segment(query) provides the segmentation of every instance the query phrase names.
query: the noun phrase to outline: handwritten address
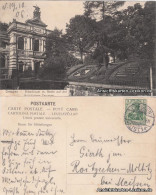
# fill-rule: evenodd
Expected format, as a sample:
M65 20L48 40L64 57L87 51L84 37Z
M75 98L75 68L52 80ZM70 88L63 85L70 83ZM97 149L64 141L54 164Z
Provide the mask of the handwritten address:
M106 135L102 137L97 134L89 134L82 137L78 134L74 133L70 135L69 140L68 150L75 155L69 159L68 175L69 181L72 181L75 176L79 177L79 181L84 182L84 184L89 185L89 183L95 183L98 185L115 187L144 188L151 188L151 182L153 174L152 167L151 163L147 161L148 162L139 162L132 155L130 159L127 153L124 148L130 147L134 144L133 141L122 136L107 137Z

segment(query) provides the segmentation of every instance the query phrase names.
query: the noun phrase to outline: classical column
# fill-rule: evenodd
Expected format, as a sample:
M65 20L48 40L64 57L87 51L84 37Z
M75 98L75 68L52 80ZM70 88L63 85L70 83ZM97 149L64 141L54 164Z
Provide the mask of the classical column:
M27 40L27 50L30 50L30 37L28 37Z
M39 42L39 51L43 52L42 51L42 39L40 39Z
M31 63L32 67L32 71L34 71L34 61L33 59Z
M24 62L23 67L23 73L25 71L26 65Z
M9 56L5 55L5 68L9 67L8 66L8 57Z
M27 50L27 39L28 38L24 37L24 50Z
M45 40L43 40L43 51L45 51Z
M30 49L31 51L33 47L32 43L33 44L32 38L30 38Z

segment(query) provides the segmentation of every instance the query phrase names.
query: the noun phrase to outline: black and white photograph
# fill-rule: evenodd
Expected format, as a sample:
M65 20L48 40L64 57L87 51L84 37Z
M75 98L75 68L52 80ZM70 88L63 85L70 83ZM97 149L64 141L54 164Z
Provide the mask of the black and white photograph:
M156 96L156 61L155 57L156 39L156 1L57 1L0 1L0 90L68 90L70 96Z

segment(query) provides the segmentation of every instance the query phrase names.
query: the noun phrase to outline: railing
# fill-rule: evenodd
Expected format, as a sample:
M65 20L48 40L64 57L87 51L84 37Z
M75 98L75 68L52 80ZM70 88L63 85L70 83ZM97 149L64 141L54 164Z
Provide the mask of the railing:
M33 55L33 51L31 50L22 50L18 49L18 55L22 55L27 56Z
M44 58L43 53L45 52L41 51L37 51L29 50L18 49L17 52L19 58L20 56L27 57L40 57ZM12 55L16 55L16 49L13 49L12 51Z
M43 52L38 51L34 51L33 54L35 56L42 56Z
M36 56L41 57L44 52L40 51L26 50L22 50L18 49L18 56L23 56L32 57ZM16 52L16 50L12 50L14 51L15 54Z

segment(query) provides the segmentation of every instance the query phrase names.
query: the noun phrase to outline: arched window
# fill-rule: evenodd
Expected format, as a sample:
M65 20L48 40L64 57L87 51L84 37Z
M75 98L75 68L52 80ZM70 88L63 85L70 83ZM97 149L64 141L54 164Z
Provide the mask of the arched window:
M35 39L34 42L34 51L39 51L39 40Z
M18 49L24 49L24 38L23 37L19 37L18 40Z

